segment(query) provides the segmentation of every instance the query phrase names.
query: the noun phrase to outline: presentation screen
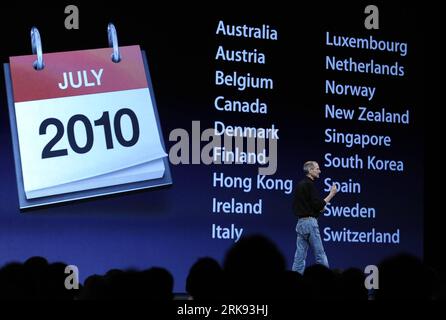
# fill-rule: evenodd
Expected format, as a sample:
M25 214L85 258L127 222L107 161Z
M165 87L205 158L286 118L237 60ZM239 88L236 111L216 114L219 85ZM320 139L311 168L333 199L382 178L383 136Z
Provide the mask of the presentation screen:
M316 161L322 171L314 186L324 199L334 183L339 191L318 217L321 237L331 268L366 267L400 251L423 257L424 170L423 87L423 31L415 27L416 8L391 2L367 9L367 3L300 5L298 11L284 4L222 4L211 7L161 7L155 12L141 10L139 3L124 3L117 6L78 5L78 25L62 5L1 8L3 13L16 17L15 21L0 20L2 80L0 107L0 264L42 255L51 262L61 261L78 267L81 281L93 274L104 274L111 269L163 267L173 274L176 292L184 292L188 270L199 257L211 256L222 264L227 250L243 237L261 233L277 244L291 270L295 251L297 218L292 209L295 187L305 176L303 166L306 161ZM310 251L307 264L315 262ZM34 52L31 43L32 26L33 30Z

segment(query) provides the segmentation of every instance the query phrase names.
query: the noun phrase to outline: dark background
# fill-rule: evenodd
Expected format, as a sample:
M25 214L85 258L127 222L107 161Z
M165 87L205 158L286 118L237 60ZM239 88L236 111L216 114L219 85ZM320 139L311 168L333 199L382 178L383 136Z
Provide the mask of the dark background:
M400 227L404 235L399 246L360 245L327 243L326 248L333 267L342 268L376 263L385 256L405 250L424 257L428 263L438 267L441 263L434 249L437 239L434 232L438 230L435 189L431 186L434 170L424 170L425 158L431 155L425 146L425 118L431 119L431 112L425 101L425 29L415 22L426 11L401 2L375 3L380 9L380 31L367 31L363 25L365 3L338 2L293 5L281 3L227 2L220 4L168 3L155 7L148 3L126 1L122 3L97 2L93 5L81 2L54 4L19 4L1 8L0 33L0 58L5 64L9 56L31 54L29 31L32 26L37 26L42 37L44 53L107 47L106 25L112 21L117 28L120 46L138 44L146 51L165 141L169 150L168 133L175 128L191 129L191 120L200 120L202 129L217 120L233 125L268 126L274 123L280 130L278 177L297 181L300 177L300 167L306 159L320 159L322 177L361 179L365 193L358 198L339 194L336 198L340 205L352 205L356 202L377 208L377 221L321 219L321 227L328 225L336 229L368 230L373 225L377 230L390 231ZM174 186L160 190L140 192L68 204L19 213L5 90L1 90L0 118L1 207L0 212L0 262L21 261L33 255L45 256L51 261L61 260L79 266L81 278L113 268L161 266L170 270L175 277L176 291L184 291L183 283L189 267L199 257L211 254L221 262L231 242L210 240L210 224L236 224L245 228L247 233L261 233L273 238L291 264L295 241L294 220L290 210L291 197L277 192L241 192L212 188L212 172L255 177L256 168L244 166L221 167L197 165L171 166ZM371 102L359 101L371 106L384 106L395 111L411 109L411 126L377 125L366 127L355 122L324 120L323 105L330 102L353 109L359 100L323 95L325 79L377 85L377 97ZM326 151L335 154L375 154L387 158L405 160L405 173L379 173L323 168L323 156ZM371 58L390 63L397 60L406 66L407 77L398 78L324 71L326 54L365 60ZM325 32L362 37L372 34L378 39L408 41L409 56L324 47ZM347 150L341 146L323 144L323 132L327 127L358 132L391 135L392 149ZM216 69L228 72L234 70L272 77L276 88L270 92L247 90L241 93L232 88L215 87L213 78ZM227 24L269 25L279 30L279 42L215 36L215 29L220 18ZM261 197L264 203L264 214L260 217L211 216L210 208L213 195L222 201L233 197L245 201L254 201ZM220 94L247 99L261 96L269 105L268 115L225 113L213 109L213 100ZM217 45L233 48L257 49L267 54L267 65L259 65L214 61ZM77 4L80 11L80 30L66 30L64 9L67 4Z

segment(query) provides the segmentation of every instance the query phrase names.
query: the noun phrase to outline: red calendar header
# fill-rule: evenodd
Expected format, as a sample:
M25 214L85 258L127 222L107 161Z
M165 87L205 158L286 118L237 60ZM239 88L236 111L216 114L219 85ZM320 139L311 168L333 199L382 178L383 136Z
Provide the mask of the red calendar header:
M36 59L36 55L10 57L10 66L13 85L14 102L20 102L100 93L144 88L148 88L141 52L139 46L120 47L121 62L116 63L111 60L112 48L110 48L52 53L47 53L43 55L45 67L41 70L34 69L33 64Z

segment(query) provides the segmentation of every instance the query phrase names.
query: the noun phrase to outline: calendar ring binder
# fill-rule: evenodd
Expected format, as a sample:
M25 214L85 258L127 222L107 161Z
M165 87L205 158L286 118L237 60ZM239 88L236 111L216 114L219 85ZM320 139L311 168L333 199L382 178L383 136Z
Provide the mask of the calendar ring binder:
M37 54L37 60L33 62L33 67L37 70L42 70L44 67L43 55L42 50L42 46L40 34L37 28L36 27L32 27L31 32L31 38L32 50L33 54Z
M113 48L112 59L113 62L118 63L121 59L118 42L117 34L115 26L111 23L109 23L108 26L107 30L108 32L108 36L109 46Z

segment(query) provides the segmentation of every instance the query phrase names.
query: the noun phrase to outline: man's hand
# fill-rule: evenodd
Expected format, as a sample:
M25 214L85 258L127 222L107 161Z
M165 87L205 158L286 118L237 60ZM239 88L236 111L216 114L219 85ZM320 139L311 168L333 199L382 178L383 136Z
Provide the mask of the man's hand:
M330 190L330 194L332 194L334 196L337 192L338 191L336 186L337 185L333 184Z
M328 196L323 200L328 204L333 197L334 197L338 190L337 189L336 185L334 184L333 184L330 190Z

